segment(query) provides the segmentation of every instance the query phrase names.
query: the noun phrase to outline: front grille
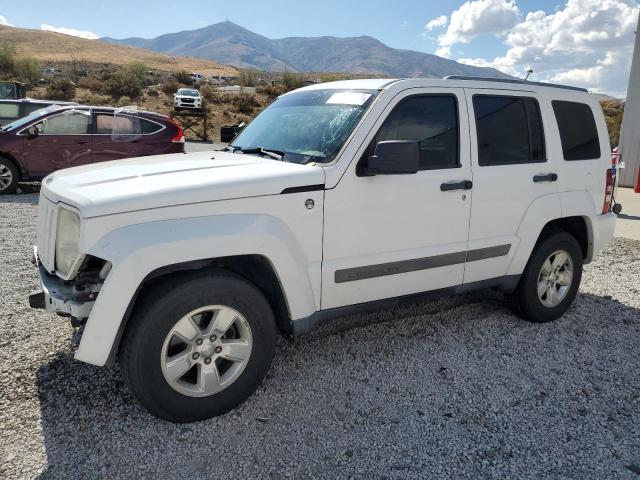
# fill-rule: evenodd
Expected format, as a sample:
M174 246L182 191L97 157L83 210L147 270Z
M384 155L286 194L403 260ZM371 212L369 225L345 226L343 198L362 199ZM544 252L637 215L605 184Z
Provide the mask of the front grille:
M190 98L188 99L184 98L180 100L184 103L194 103L195 100Z
M38 211L38 233L37 238L38 252L38 256L41 262L48 272L53 272L55 269L54 259L55 253L55 242L57 215L57 206L44 197L40 196Z

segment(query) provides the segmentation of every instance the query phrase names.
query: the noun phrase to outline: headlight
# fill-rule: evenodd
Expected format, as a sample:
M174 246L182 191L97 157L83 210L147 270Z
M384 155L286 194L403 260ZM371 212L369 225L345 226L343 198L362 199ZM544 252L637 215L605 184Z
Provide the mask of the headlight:
M57 271L65 277L69 276L74 265L79 256L80 222L80 218L78 214L68 209L60 207L58 211L56 234L55 259L55 266Z

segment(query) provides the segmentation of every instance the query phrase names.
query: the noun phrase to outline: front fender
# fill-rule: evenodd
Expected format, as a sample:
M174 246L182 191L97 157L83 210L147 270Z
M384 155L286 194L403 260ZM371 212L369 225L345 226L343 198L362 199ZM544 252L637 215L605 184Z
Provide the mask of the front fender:
M312 277L320 275L320 266L310 262L296 238L286 224L274 217L266 215L222 215L151 222L123 227L109 233L100 239L87 253L111 262L113 266L102 287L89 317L75 359L101 366L106 363L129 304L142 281L152 272L162 267L185 262L237 255L262 255L271 262L281 283L292 319L303 318L314 314L316 305L313 285L319 284Z

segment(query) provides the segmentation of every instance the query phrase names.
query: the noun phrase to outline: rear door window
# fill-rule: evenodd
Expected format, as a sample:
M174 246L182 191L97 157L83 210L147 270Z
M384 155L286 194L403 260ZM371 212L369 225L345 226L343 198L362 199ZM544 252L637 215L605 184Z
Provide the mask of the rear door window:
M553 101L552 104L559 130L563 152L564 159L569 161L580 160L597 159L601 157L600 144L597 129L593 113L589 105L577 102L561 101Z
M485 95L474 95L473 99L478 143L478 161L480 166L489 166L546 162L543 127L538 103L536 99L525 97Z
M96 134L101 135L111 135L116 124L118 134L132 135L138 133L138 123L142 134L152 134L161 130L163 126L154 122L139 118L132 117L123 115L103 114L96 114Z

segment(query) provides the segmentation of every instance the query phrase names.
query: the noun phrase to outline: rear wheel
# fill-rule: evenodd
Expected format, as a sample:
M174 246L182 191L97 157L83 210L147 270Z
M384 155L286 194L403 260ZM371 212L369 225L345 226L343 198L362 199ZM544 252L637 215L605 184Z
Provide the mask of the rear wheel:
M529 261L522 276L517 289L513 296L515 310L522 317L533 322L548 322L556 319L565 313L575 298L581 281L583 261L581 249L575 237L565 232L552 233L539 243Z
M133 394L148 411L157 416L173 422L191 422L222 414L238 405L253 393L267 373L273 356L275 343L275 323L270 306L260 291L242 278L229 273L219 272L211 274L188 275L156 286L143 298L133 314L123 342L121 359L124 378Z
M4 157L0 157L0 195L13 193L17 187L19 179L19 171L12 161Z

